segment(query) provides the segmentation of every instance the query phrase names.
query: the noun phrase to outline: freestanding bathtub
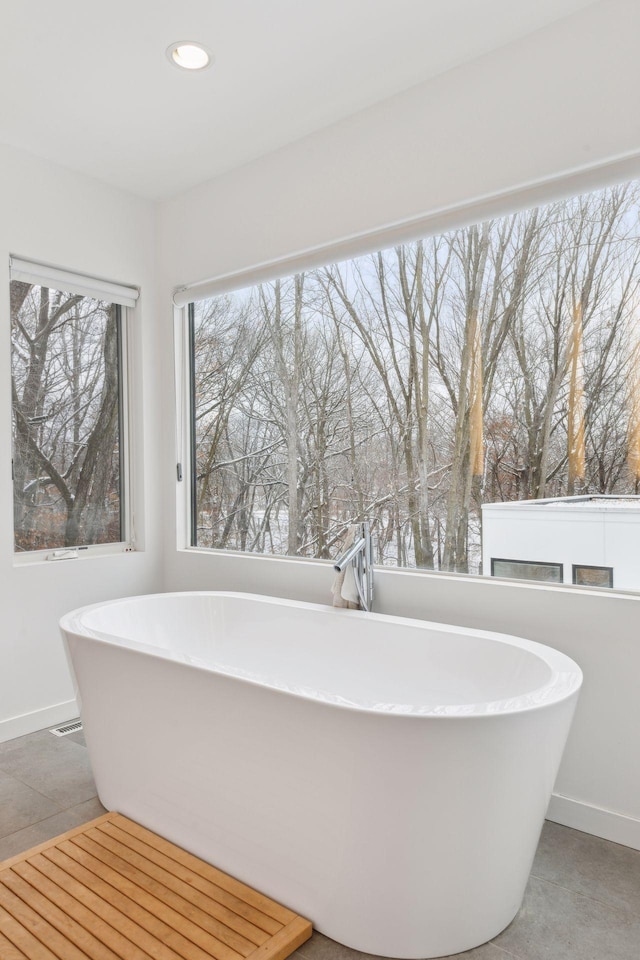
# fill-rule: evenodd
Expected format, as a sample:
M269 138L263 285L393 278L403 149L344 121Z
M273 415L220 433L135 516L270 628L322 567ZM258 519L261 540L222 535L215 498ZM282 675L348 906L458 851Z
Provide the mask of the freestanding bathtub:
M438 624L239 593L159 594L90 606L66 615L61 622L78 684L89 752L101 801L308 917L320 932L358 950L392 957L423 958L461 952L492 938L514 918L521 901L582 680L579 666L560 652L524 639Z

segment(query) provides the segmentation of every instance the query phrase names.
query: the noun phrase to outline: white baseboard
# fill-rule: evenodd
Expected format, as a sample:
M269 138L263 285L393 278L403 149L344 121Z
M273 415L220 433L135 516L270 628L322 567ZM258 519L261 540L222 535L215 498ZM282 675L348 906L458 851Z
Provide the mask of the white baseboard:
M10 718L0 721L0 743L49 727L56 725L78 716L78 705L75 699L47 707L30 713Z
M545 817L549 820L635 849L640 850L640 819L631 817L573 799L553 794Z

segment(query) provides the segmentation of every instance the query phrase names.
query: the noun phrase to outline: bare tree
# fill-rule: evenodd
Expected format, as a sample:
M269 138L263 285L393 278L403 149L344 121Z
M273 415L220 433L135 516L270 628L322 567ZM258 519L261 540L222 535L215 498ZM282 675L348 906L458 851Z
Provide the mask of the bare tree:
M19 550L120 540L119 363L117 306L12 280L11 284L14 513L16 544Z
M539 208L328 267L203 305L196 340L199 520L206 545L329 558L351 521L368 515L374 523L379 562L467 571L479 570L482 503L584 491L621 492L638 489L637 338L630 344L638 297L640 250L638 243L639 185L631 184Z

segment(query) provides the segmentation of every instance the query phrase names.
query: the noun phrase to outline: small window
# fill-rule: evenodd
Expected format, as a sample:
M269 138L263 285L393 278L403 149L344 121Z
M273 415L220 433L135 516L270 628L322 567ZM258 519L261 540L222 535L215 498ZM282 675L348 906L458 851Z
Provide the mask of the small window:
M572 568L573 572L573 584L597 587L613 588L613 568L609 567L589 565L576 565L574 564Z
M491 558L491 576L499 577L559 583L563 583L563 564L532 561L497 559Z
M11 266L11 359L13 431L14 548L17 553L128 542L130 537L125 507L127 443L124 330L126 309L96 282L96 296L87 279L65 284L63 275L57 276L55 288L44 267L42 278L33 264L26 273Z

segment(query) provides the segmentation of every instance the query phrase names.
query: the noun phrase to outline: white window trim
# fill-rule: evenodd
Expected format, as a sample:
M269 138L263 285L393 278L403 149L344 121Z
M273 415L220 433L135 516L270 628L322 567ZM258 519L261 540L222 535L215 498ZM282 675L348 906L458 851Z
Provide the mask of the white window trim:
M132 395L132 335L131 310L120 303L120 345L121 349L120 364L120 419L123 434L120 438L121 474L121 528L124 532L124 540L102 544L82 544L75 547L20 551L15 551L15 538L12 542L14 568L42 562L60 562L68 560L84 560L136 551L135 526L135 505L133 501L134 486L132 472L133 459L132 454L133 419L130 399ZM47 277L39 274L39 279L31 279L25 282L46 284ZM82 294L96 298L99 294L95 292ZM106 299L108 293L104 289L99 295ZM18 279L12 272L11 279ZM119 303L117 298L109 302ZM63 287L66 293L69 288Z
M188 313L188 304L183 307L174 307L174 341L175 403L176 465L175 469L176 495L176 549L198 550L191 546L192 459L191 452L190 351Z
M13 567L31 566L35 564L53 561L60 562L68 560L77 560L84 561L112 555L120 555L135 552L135 547L129 542L119 542L106 544L84 545L78 547L68 548L45 549L36 551L24 551L14 554Z

